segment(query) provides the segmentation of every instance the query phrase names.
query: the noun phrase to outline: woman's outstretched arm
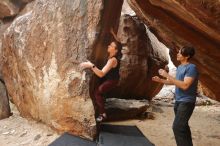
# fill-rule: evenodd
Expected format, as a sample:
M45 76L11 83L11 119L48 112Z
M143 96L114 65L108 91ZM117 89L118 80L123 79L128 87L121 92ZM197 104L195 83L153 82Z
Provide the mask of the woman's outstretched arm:
M97 76L101 78L105 76L111 69L117 65L117 59L113 57L114 58L109 59L105 66L101 69L101 70L97 68L94 64L89 61L81 63L80 66L85 69L86 68L90 68Z
M117 36L113 30L113 28L111 28L110 31L116 41L120 42L119 38Z

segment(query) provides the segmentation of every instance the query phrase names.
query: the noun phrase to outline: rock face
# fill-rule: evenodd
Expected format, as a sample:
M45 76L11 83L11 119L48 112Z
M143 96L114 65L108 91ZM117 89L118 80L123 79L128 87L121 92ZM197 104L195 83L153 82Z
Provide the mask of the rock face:
M7 94L6 88L4 83L3 82L2 69L3 62L2 49L2 39L4 31L6 30L9 25L10 24L2 24L4 23L0 21L0 119L3 119L9 117L11 113L10 110L9 104L9 100Z
M11 113L9 105L9 101L7 95L6 89L4 84L3 83L1 79L0 82L0 119L3 119L8 117L12 114Z
M4 30L3 32L2 27L3 23L0 19L0 79L2 79L2 75L1 72L3 63L2 60L2 38Z
M88 75L80 71L78 67L79 62L85 61L91 55L93 42L97 39L95 34L100 22L101 11L103 7L103 3L98 0L77 0L73 1L67 0L37 0L32 10L19 17L16 18L7 30L4 35L2 52L4 57L3 72L4 79L9 93L22 116L41 121L61 131L67 131L73 134L93 139L96 133L96 125L94 115L94 108L88 92L89 85L88 82Z
M34 0L20 0L24 3L28 3Z
M2 18L16 15L19 11L19 7L18 7L13 3L9 0L1 0L0 3L0 19Z
M106 106L106 110L108 117L107 121L108 120L112 121L113 120L123 120L140 116L143 113L148 109L150 105L148 101L149 100L130 100L122 99L112 98L108 98L106 101L105 108ZM115 114L116 113L118 114Z
M0 19L8 17L12 17L16 16L19 12L25 5L26 4L34 0L1 0L0 3Z
M4 56L2 54L2 41L3 35L5 31L10 25L12 23L8 23L4 24L0 19L0 80L4 81L3 80L2 72L3 60Z
M177 66L176 57L177 52L181 46L188 45L193 45L196 49L196 55L192 61L197 65L200 73L200 79L202 84L206 90L204 93L208 96L212 98L220 101L220 92L219 88L220 84L220 64L219 66L220 58L219 48L220 44L220 2L217 0L168 0L164 1L160 0L128 0L129 4L139 17L147 24L152 32L167 46L171 49L171 56L173 61Z
M117 90L117 94L121 96L118 96L124 98L146 99L150 100L159 92L162 87L162 85L152 81L152 76L156 75L159 68L164 68L168 61L168 56L166 55L165 50L161 50L158 48L153 48L150 40L147 34L146 29L143 23L135 17L128 15L121 16L118 33L118 37L123 45L122 52L122 56L120 64L120 83L119 87L114 90Z

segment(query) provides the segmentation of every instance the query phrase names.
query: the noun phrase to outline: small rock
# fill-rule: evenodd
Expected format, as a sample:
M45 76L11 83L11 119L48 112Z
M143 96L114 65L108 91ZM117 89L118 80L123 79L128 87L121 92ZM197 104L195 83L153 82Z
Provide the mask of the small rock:
M11 132L3 132L5 133L1 133L4 135L7 135Z
M47 136L52 136L53 134L52 133L48 133Z
M35 136L34 141L39 140L41 137L41 135L39 134Z
M122 99L112 98L108 98L107 100L106 98L106 103L105 105L108 117L108 120L122 120L134 118L138 118L137 117L148 109L150 105L148 100L136 100L128 99L130 100ZM115 114L116 113L118 114Z
M13 130L9 132L11 133L9 134L14 134L15 132L15 130Z
M155 119L155 115L151 112L145 112L143 113L139 116L140 121L141 120L149 119L154 120Z
M19 136L22 137L27 134L27 131L24 132Z
M26 145L32 141L29 139L21 143L19 144L21 145Z

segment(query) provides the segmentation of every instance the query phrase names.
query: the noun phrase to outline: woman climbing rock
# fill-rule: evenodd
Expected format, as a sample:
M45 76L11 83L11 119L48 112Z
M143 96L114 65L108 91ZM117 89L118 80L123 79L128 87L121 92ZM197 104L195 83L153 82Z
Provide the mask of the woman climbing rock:
M94 101L98 108L98 112L99 116L96 119L97 122L101 122L105 120L106 120L107 117L104 105L104 100L103 95L108 92L112 89L116 87L118 83L119 79L119 71L121 52L121 44L116 40L117 41L113 41L109 44L107 49L108 53L108 59L105 65L102 69L97 68L95 64L94 64L89 61L81 63L80 66L83 68L89 68L100 78L105 78L104 82L103 82L95 89L94 96L95 97ZM112 30L111 31L111 32L116 39L116 36Z

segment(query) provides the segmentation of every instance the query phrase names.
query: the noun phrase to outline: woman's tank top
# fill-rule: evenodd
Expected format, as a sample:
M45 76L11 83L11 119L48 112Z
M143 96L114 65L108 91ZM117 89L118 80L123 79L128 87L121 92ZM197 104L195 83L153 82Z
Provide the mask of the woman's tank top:
M117 59L117 66L114 68L113 68L106 74L105 79L108 80L119 80L119 76L120 78L119 74L119 70L120 64L119 59L115 58Z

